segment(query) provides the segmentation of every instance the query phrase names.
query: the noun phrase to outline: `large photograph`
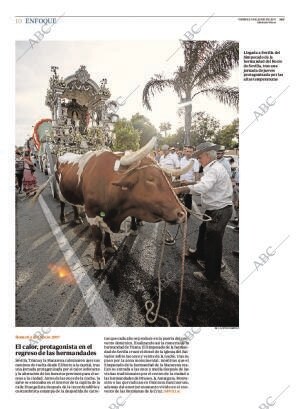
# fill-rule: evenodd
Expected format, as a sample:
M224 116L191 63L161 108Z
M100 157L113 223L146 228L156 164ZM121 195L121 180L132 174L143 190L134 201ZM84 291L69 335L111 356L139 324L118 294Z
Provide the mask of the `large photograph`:
M239 317L239 44L235 41L180 41L132 41L117 41L89 42L43 41L29 50L27 42L16 42L16 129L15 152L16 224L16 327L150 327L184 326L195 327L239 327Z

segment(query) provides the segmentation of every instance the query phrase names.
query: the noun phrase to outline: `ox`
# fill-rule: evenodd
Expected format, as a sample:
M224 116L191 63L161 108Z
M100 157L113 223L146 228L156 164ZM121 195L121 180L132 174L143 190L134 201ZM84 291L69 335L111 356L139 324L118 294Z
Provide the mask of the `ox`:
M111 152L107 150L89 152L83 155L77 155L68 153L57 159L55 176L58 186L60 200L71 204L75 210L77 206L84 206L87 220L91 227L95 248L93 263L95 270L103 269L105 265L105 252L110 253L115 251L111 241L110 233L119 231L122 221L131 216L147 222L155 223L163 220L173 224L182 223L186 220L186 211L174 192L168 178L154 160L147 156L154 146L157 138L153 138L144 147L135 152L131 152L124 155ZM173 175L186 172L189 167L176 171L172 171ZM49 180L38 191L35 198L43 191ZM103 231L104 233L104 254L101 247Z

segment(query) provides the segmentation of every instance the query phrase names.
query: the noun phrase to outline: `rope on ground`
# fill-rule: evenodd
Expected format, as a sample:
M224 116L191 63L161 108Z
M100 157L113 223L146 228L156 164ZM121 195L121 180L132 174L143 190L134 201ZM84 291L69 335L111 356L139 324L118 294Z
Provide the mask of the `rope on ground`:
M162 245L158 269L157 275L158 283L158 298L157 307L155 313L153 311L155 307L153 301L149 300L145 301L146 316L146 320L150 325L156 322L158 317L159 317L166 322L169 327L170 323L168 319L160 315L159 314L160 307L161 303L161 269L164 253L166 235L167 235L174 240L176 239L180 229L181 231L183 240L182 241L182 248L181 271L179 297L177 314L176 318L176 322L178 326L182 326L180 322L180 317L182 305L183 293L184 286L185 264L186 243L187 239L187 215L186 213L183 231L181 225L179 225L176 233L174 238L166 228L166 222L164 223L164 227L162 237ZM200 212L195 212L185 207L186 212L188 212L197 219L203 222L208 222L213 219L209 216ZM149 318L151 314L154 318Z
M160 315L159 314L160 307L161 303L161 268L164 254L165 242L166 234L168 234L165 221L162 237L162 246L159 263L157 275L158 283L158 299L156 311L154 314L153 310L155 306L152 300L148 300L145 302L146 316L146 320L150 325L156 322L158 317L162 318L170 327L170 323L168 319ZM182 233L183 238L182 247L181 273L180 283L179 298L178 309L177 311L176 322L178 326L182 326L180 322L180 317L182 304L184 284L185 266L185 258L187 231L187 214L185 217L185 221ZM178 233L180 227L181 231L181 225L180 225L177 232ZM150 318L150 314L152 314L153 318Z
M180 288L179 301L177 314L176 318L176 322L178 326L182 326L180 322L180 317L182 304L183 294L184 285L185 263L186 246L187 236L187 216L186 214L186 219L183 227L182 236L183 237L182 244L182 252L181 271ZM209 216L201 213L197 213L192 211L186 207L185 208L187 212L188 212L192 215L199 220L203 222L207 222L213 219ZM182 230L181 225L180 228Z
M159 314L160 307L161 301L161 268L164 254L165 242L165 238L167 230L166 227L166 223L165 221L162 237L162 245L159 263L157 274L158 284L158 299L156 311L154 314L153 310L155 306L153 302L154 301L148 300L145 302L146 316L146 321L150 324L152 324L156 322L158 317L159 317L167 323L167 326L170 326L170 323L168 319L160 315ZM150 314L152 314L153 318L150 318Z
M187 233L187 215L186 218L183 228L183 233L182 231L183 236L182 247L182 255L181 270L180 289L179 299L178 308L176 319L176 322L178 326L182 326L180 323L180 316L182 303L183 293L184 284L185 264L186 241Z

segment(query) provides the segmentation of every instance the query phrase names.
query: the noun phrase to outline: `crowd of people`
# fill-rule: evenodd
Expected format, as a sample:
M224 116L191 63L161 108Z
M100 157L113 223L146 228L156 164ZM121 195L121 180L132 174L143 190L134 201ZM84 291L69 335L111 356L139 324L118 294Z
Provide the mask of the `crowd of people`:
M224 158L225 147L208 142L204 142L195 148L191 146L185 146L182 152L178 155L175 148L164 144L156 159L161 167L178 168L184 168L192 161L193 165L189 172L180 176L181 186L174 189L178 195L183 195L183 202L187 209L192 210L192 194L201 194L201 206L205 216L209 216L210 221L201 223L195 250L190 247L186 255L196 261L199 271L194 272L195 278L214 282L220 280L221 272L225 267L222 257L223 251L223 238L226 226L232 217L234 208L236 216L232 220L237 226L233 229L238 232L239 204L239 169L233 158ZM169 245L175 244L173 237L168 237L164 242ZM234 255L238 256L238 251L233 251Z

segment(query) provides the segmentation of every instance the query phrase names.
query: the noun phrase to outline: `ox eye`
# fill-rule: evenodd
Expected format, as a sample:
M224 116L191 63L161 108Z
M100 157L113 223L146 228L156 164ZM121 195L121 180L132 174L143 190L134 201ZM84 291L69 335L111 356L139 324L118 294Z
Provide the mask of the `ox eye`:
M153 177L149 177L147 180L147 182L153 183L154 182L154 178Z

